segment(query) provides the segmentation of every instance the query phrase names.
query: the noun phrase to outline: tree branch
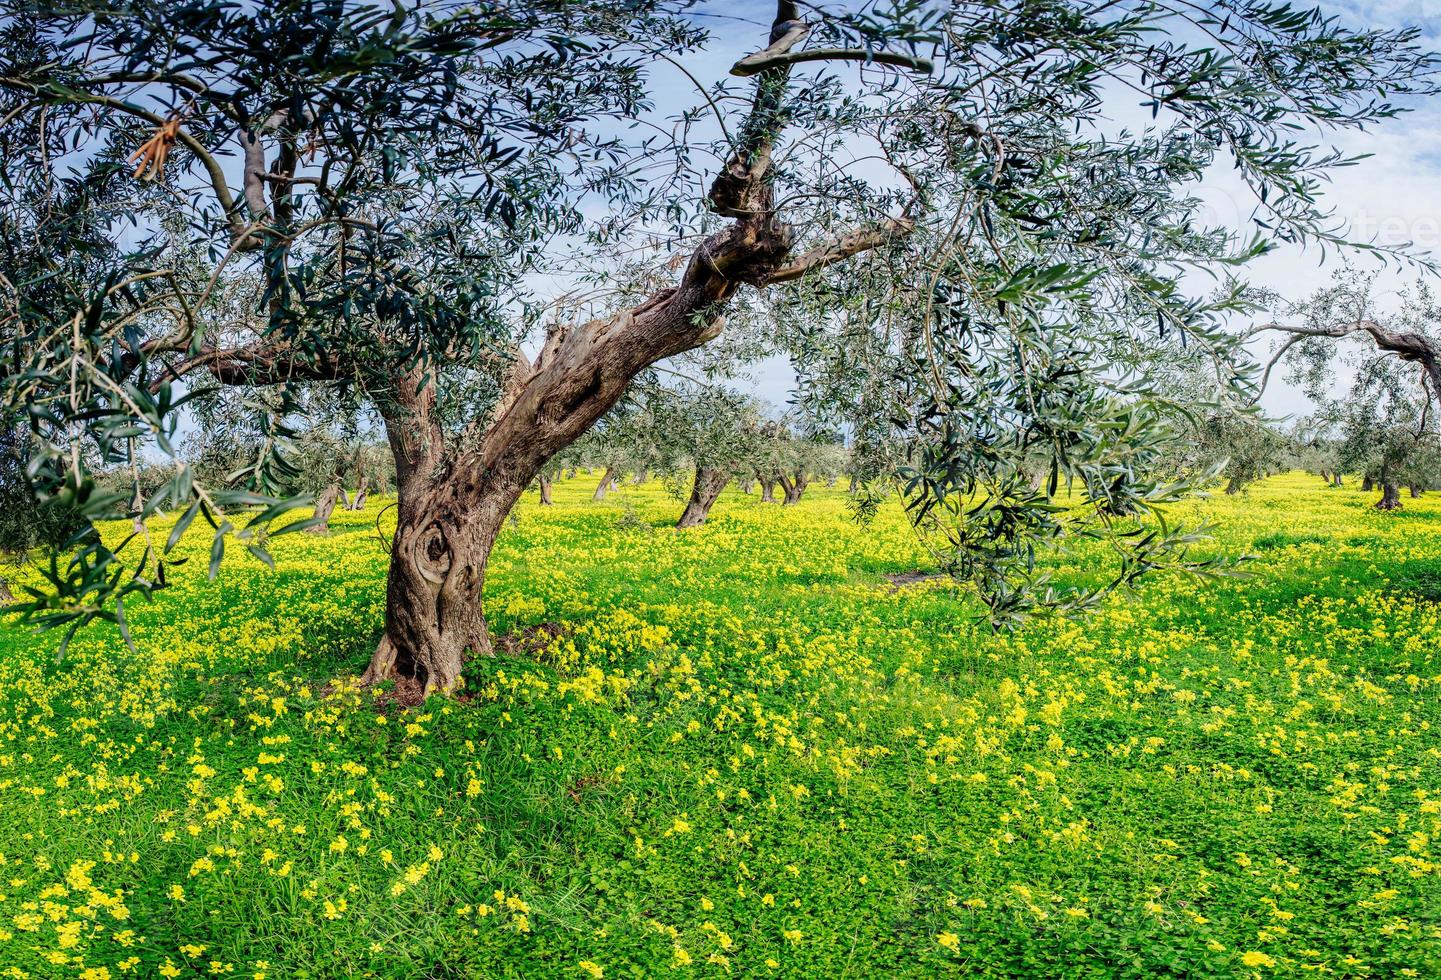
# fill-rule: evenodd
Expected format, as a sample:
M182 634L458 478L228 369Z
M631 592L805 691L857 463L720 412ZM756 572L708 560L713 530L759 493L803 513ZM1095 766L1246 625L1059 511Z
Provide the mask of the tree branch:
M177 139L195 154L207 171L214 195L225 217L227 225L234 228L233 215L236 205L225 179L223 168L210 152L197 140L181 128L176 135ZM76 102L104 105L146 121L159 128L165 125L166 120L158 114L113 97L66 88L64 92L66 97ZM46 99L47 88L22 79L0 78L0 86L25 89L47 102L54 102L56 98Z
M766 276L764 283L768 285L791 281L802 277L808 273L845 260L859 253L884 246L907 236L914 231L915 221L909 218L896 218L875 226L853 230L828 242L816 245Z
M833 61L857 61L906 68L926 74L933 72L934 65L931 60L923 57L894 52L838 48L813 48L800 51L784 50L772 53L772 47L739 60L732 66L730 73L735 76L748 77L768 69L808 62Z
M1247 340L1269 330L1293 335L1267 366L1263 384L1269 377L1271 368L1281 355L1302 337L1319 337L1342 338L1359 333L1366 333L1371 337L1379 350L1394 354L1402 360L1420 364L1431 382L1435 397L1441 400L1441 354L1431 340L1421 334L1389 331L1374 321L1365 319L1323 326L1290 325L1273 322L1254 327L1243 336Z

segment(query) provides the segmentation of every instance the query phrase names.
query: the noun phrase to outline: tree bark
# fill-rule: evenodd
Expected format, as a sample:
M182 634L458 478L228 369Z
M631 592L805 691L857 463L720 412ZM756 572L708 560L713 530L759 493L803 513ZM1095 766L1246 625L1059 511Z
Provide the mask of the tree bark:
M631 481L632 485L642 485L646 482L648 475L645 469L641 469L637 473L633 475Z
M858 476L851 474L848 485L848 493L853 495L858 491L860 484Z
M776 502L773 490L773 480L763 476L758 478L762 491L760 499L762 503L774 503Z
M551 495L552 485L552 480L546 473L541 473L538 479L539 483L540 497L539 502L541 506L551 506L553 503Z
M754 490L756 481L752 478L745 478L740 481L738 485L740 490L749 496Z
M1342 475L1339 471L1334 474L1333 482L1333 486L1339 488L1343 486L1343 479Z
M702 467L697 468L694 479L692 493L685 509L676 525L677 528L686 528L699 526L705 523L711 508L729 480L729 474L722 470Z
M595 501L603 501L614 486L615 479L614 468L608 466L605 471L600 482L597 486L592 498Z
M1242 482L1238 476L1233 476L1229 479L1224 492L1228 495L1233 495L1241 491L1243 487Z
M329 533L329 521L342 492L338 484L330 484L317 499L312 518L319 522L307 529L310 533L320 534Z
M1423 489L1414 484L1409 487L1409 496L1414 499L1422 497L1423 493Z
M1373 490L1375 485L1373 479L1370 475L1365 475L1363 478L1362 486L1361 488L1363 492L1369 492Z
M14 601L14 596L7 582L4 578L0 578L0 606L7 605Z
M1375 506L1378 510L1396 510L1402 508L1398 485L1382 482L1382 498Z

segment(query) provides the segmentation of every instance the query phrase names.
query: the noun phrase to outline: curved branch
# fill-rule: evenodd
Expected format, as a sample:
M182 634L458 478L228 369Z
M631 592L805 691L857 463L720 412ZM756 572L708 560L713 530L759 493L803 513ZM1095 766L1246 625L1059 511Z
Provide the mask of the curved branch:
M1292 335L1267 366L1265 378L1269 377L1271 368L1281 355L1302 337L1322 337L1341 338L1360 333L1369 335L1379 350L1396 355L1401 360L1420 364L1431 383L1435 397L1441 400L1441 355L1433 341L1421 334L1406 332L1394 332L1369 319L1359 319L1352 321L1323 326L1291 325L1272 322L1253 327L1242 339L1249 339L1269 330Z
M853 230L824 243L815 246L768 274L763 281L765 285L791 281L802 277L808 273L845 260L859 253L881 247L905 237L914 231L915 221L909 218L894 218L875 226Z
M227 223L231 223L236 204L225 179L223 168L203 144L182 129L176 133L176 138L195 154L207 171L214 194L226 218ZM66 97L76 102L103 105L146 121L158 128L165 126L166 118L117 98L66 88L64 92ZM0 78L0 86L26 89L44 101L55 101L55 98L45 99L47 89L31 82L13 78Z
M783 51L770 54L771 49L748 56L735 63L730 70L731 75L743 77L755 75L767 69L809 62L832 61L856 61L905 68L926 74L933 72L934 64L929 58L894 52L838 48L812 48L800 51Z

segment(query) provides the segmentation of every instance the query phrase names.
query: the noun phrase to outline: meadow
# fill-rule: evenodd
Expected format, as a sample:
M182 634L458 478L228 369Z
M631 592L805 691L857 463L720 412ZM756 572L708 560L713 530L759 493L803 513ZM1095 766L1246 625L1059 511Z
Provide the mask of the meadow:
M1441 959L1441 498L1410 499L1401 513L1376 513L1373 495L1294 473L1177 509L1218 521L1216 548L1254 554L1246 579L1157 578L1082 622L1036 621L1009 635L991 635L962 595L942 580L895 588L883 576L929 565L896 507L865 529L850 521L843 491L814 487L799 506L781 509L728 489L704 529L672 531L680 504L655 483L590 502L594 476L558 483L550 509L528 496L499 542L486 589L495 632L512 636L498 656L473 663L461 694L411 707L356 686L381 626L385 554L375 530L380 499L362 513L336 512L330 535L277 538L277 572L237 556L207 585L201 534L170 590L128 611L136 653L109 627L80 634L57 666L54 637L0 624L0 977L33 977L576 977L699 976L1438 977ZM1084 554L1061 573L1088 573Z

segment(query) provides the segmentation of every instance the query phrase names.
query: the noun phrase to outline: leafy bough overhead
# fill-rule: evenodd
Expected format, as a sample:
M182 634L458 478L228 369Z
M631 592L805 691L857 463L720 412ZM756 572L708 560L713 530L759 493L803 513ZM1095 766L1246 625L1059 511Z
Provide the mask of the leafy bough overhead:
M207 486L186 466L145 499L95 492L94 474L170 454L186 400L211 387L331 386L380 415L394 454L399 495L384 637L366 678L410 677L432 690L456 684L466 655L491 649L479 598L493 539L524 487L613 407L637 374L732 330L795 357L806 400L823 404L899 466L916 524L965 515L949 566L975 580L999 617L1058 601L1032 579L1033 548L1057 540L1051 494L1063 478L1083 491L1088 530L1123 544L1126 582L1148 568L1185 564L1186 535L1137 525L1177 491L1151 465L1163 433L1152 371L1170 343L1203 346L1223 391L1249 385L1240 350L1215 324L1242 303L1240 286L1198 302L1180 286L1185 270L1237 266L1275 239L1343 241L1315 191L1342 156L1295 142L1296 128L1368 127L1400 111L1390 99L1429 91L1435 63L1408 31L1351 31L1313 12L1262 3L1023 2L967 6L900 0L854 5L778 3L769 35L719 39L707 4L589 0L582 3L384 6L338 0L292 0L243 10L217 2L73 5L57 12L13 3L0 38L0 154L4 154L3 405L28 420L36 492L77 502L90 520L139 516L142 530L124 544L99 542L26 609L80 624L136 590L152 590L171 542L149 541L143 519L163 506L213 526L215 566L233 535L263 557L263 538L296 501L286 445L300 416L284 395L254 401L267 435L229 481ZM1202 226L1189 187L1225 159L1256 196L1256 238ZM532 272L588 276L609 288L580 317L545 316ZM1141 100L1157 121L1136 131L1115 128L1101 111L1115 97ZM703 81L695 54L728 39L742 53L727 76ZM666 120L655 94L676 82L696 86L696 106ZM1045 493L1017 494L1018 473L1045 469ZM457 385L488 397L450 399Z

